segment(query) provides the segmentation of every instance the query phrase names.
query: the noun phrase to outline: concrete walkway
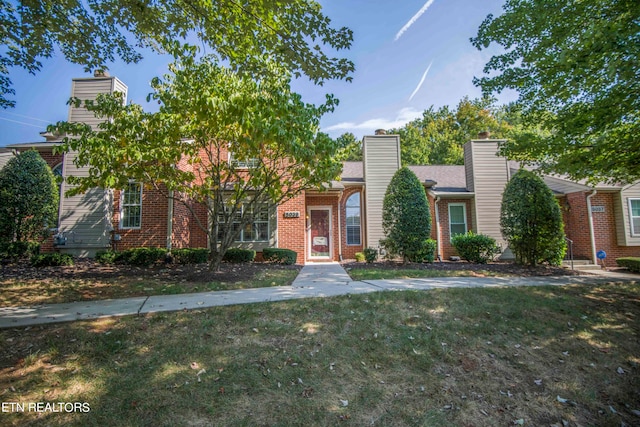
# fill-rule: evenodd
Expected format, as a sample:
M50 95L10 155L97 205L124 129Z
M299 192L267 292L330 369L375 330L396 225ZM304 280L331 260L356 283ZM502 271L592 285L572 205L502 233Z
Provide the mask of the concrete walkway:
M28 307L0 307L0 328L22 327L32 325L92 319L107 317L196 309L228 305L291 300L295 299L400 290L427 290L439 288L468 287L540 286L545 285L592 284L604 283L612 281L632 281L640 279L638 275L608 272L592 272L598 274L581 276L526 277L505 278L449 277L426 279L407 279L352 281L340 264L336 263L306 265L291 286L285 286L175 295L166 295L109 300L43 305Z

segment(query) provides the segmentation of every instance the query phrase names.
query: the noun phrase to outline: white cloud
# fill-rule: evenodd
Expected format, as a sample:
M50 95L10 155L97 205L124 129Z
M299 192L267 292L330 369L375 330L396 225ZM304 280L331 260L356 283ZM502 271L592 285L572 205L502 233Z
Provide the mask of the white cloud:
M429 71L432 65L433 61L428 65L428 66L423 74L421 79L417 86L409 98L408 102L409 100L410 102L422 86Z
M422 111L419 111L412 108L403 108L397 112L395 119L379 118L369 119L359 123L351 122L344 122L329 126L322 130L326 132L339 131L352 131L350 132L361 131L357 133L372 133L377 129L388 129L400 127L413 120L422 116Z
M396 35L394 41L396 41L423 15L432 4L434 0L428 0L419 11L404 25Z

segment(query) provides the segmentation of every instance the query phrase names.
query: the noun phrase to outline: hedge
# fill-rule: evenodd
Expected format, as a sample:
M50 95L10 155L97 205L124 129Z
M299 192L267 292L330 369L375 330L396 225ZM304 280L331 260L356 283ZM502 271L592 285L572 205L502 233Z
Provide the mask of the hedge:
M37 255L32 256L31 261L31 265L35 267L57 266L70 265L74 265L74 261L73 257L69 254L62 254L57 252L55 253L49 253Z
M500 250L495 240L489 236L482 234L476 234L471 231L464 234L459 234L452 237L451 242L462 259L475 263L485 264L489 261L493 260L494 256L498 254Z
M253 250L237 248L229 248L225 253L223 257L223 261L234 263L246 263L253 262L257 253Z
M293 250L281 248L264 248L262 254L263 252L263 259L266 261L279 263L287 265L292 265L296 263L297 257L297 253Z
M15 242L0 242L0 259L14 261L23 258L30 258L40 253L40 244L33 241L17 241Z
M378 252L376 249L372 248L365 248L363 251L364 256L367 263L372 263L376 261L378 257Z
M144 247L140 248L133 248L117 253L113 262L118 263L139 266L149 266L163 261L167 258L167 253L166 249L158 248L147 248Z
M632 272L640 273L640 257L622 257L624 258L620 258L616 259L618 266L627 268Z
M210 252L207 248L184 248L182 249L178 249L172 250L171 254L173 258L173 262L180 264L196 264L205 263L208 261Z

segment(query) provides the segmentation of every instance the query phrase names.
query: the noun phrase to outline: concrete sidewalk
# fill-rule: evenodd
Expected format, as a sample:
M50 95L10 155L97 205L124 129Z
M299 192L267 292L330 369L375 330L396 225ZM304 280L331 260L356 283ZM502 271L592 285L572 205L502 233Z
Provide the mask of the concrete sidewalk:
M584 284L595 284L616 281L631 281L638 280L640 276L628 274L605 272L586 276L517 277L513 278L499 277L495 278L481 277L449 277L426 279L405 279L352 281L340 264L336 263L306 265L291 286L285 286L175 295L169 295L45 305L29 307L0 307L0 328L21 327L33 325L120 316L206 308L219 306L291 300L295 299L400 290L427 290L439 288L529 286Z

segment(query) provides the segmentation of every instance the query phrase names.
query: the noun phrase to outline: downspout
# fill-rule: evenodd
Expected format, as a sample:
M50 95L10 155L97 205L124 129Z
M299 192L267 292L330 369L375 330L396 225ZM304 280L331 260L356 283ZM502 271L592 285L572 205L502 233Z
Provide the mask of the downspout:
M173 197L174 193L171 189L168 194L168 208L167 227L166 248L170 253L172 249L172 241L173 227L172 227L174 212L174 201Z
M591 202L591 198L597 194L596 189L593 189L591 194L586 197L588 213L589 228L592 253L592 259L594 264L598 264L596 251L595 230L594 232L593 216Z
M338 247L339 261L343 261L342 248L342 241L341 220L341 211L342 213L341 205L341 201L343 194L342 190L339 195L338 202L338 211L337 215L338 219Z
M434 206L435 211L436 231L436 245L437 255L436 259L440 261L442 260L441 255L441 230L440 225L439 208L440 196L436 196Z

